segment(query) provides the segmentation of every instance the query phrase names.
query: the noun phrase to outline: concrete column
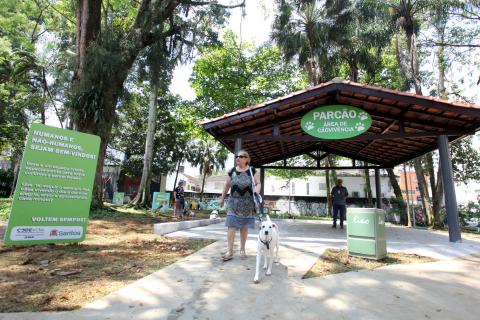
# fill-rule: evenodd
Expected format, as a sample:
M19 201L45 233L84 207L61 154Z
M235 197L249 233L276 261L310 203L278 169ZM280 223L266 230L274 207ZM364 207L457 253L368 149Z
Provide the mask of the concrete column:
M376 199L376 208L377 208L381 209L382 207L381 185L380 177L380 173L378 168L376 168L375 171L375 181Z
M235 167L236 166L236 162L235 157L242 148L242 139L239 137L238 136L235 140L234 153L233 167Z
M440 135L437 139L439 150L440 166L442 174L444 189L445 204L447 213L449 236L449 242L461 242L461 235L459 223L459 217L455 191L452 171L451 156L448 141L448 137L445 135Z

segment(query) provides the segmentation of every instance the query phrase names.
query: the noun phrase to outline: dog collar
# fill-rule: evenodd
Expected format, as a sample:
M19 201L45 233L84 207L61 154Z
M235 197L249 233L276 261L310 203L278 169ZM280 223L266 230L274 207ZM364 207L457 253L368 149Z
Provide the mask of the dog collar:
M273 240L271 238L270 241L264 241L260 238L260 234L259 236L259 241L267 247L267 250L269 250L269 246L271 241Z

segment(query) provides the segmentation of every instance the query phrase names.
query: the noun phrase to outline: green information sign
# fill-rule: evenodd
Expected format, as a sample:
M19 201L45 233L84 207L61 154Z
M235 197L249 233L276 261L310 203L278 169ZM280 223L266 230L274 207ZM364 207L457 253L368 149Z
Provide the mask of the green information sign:
M312 110L303 116L301 120L301 128L307 133L312 136L323 139L344 139L357 136L367 131L370 127L372 123L371 116L366 112L356 107L345 105L331 105L327 106L323 106Z
M124 203L124 199L125 193L123 192L114 192L113 195L112 204L117 205L123 205Z
M5 235L5 245L27 245L44 243L77 242L84 240L87 225L100 141L98 136L52 127L40 124L32 124L27 139L11 210Z

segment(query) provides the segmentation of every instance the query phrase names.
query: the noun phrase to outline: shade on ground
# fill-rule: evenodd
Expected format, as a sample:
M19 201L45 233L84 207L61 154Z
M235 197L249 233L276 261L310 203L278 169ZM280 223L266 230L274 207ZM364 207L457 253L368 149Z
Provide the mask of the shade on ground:
M346 247L345 231L330 228L327 222L281 221L279 225L281 234L280 263L274 266L272 277L262 276L260 285L253 284L255 258L253 254L256 235L251 235L247 243L248 260L243 261L237 258L225 263L220 260L220 252L224 248L225 228L222 224L203 227L175 233L170 236L202 237L221 240L184 259L84 307L74 312L1 314L0 319L240 319L418 319L422 318L443 319L476 319L476 305L471 301L480 301L480 273L474 272L480 265L480 258L464 258L473 254L480 254L480 240L466 240L462 243L453 244L446 241L447 234L393 227L387 227L387 243L390 251L401 251L429 255L442 261L433 263L389 266L383 268L310 279L300 279L326 247Z

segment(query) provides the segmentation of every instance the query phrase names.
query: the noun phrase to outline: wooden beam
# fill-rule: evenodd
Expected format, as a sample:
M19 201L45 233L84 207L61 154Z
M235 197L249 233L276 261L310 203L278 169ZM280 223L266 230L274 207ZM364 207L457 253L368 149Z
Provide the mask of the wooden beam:
M385 166L355 166L357 167L349 166L326 166L318 167L298 166L262 166L263 168L268 169L278 169L299 170L341 170L368 169L386 169L391 167Z
M341 139L344 141L361 141L382 140L386 140L406 138L427 137L436 137L442 135L451 136L470 135L475 134L475 130L447 130L449 131L426 132L416 132L410 133L406 132L402 133L382 134L364 134L351 138ZM277 136L263 135L264 136L250 135L241 136L243 141L273 141L296 142L308 142L331 141L335 141L330 139L322 139L311 136L303 135L305 136L285 136L281 135ZM231 140L237 137L224 137L225 140Z

